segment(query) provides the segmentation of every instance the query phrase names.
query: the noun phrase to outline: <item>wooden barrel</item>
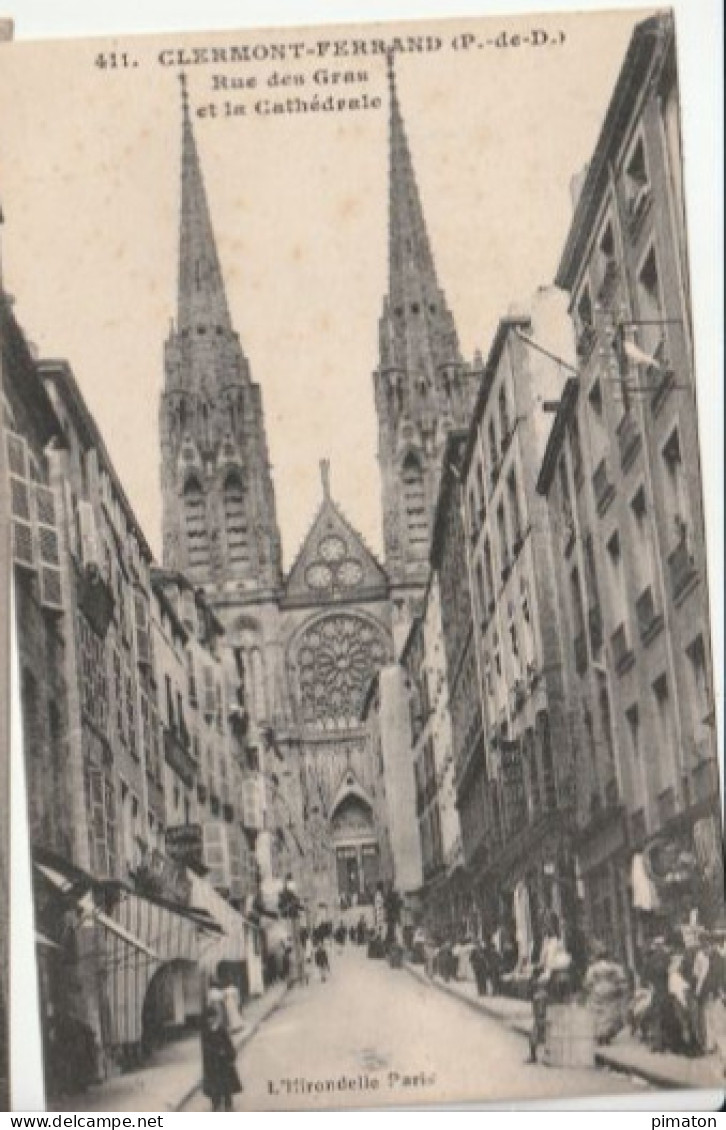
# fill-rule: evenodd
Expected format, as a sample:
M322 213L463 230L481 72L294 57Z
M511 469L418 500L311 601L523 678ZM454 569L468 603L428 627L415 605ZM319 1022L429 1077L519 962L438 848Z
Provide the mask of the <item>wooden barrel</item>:
M550 1004L547 1009L546 1032L544 1059L550 1066L573 1067L588 1067L594 1065L595 1041L593 1017L588 1008L574 1004Z

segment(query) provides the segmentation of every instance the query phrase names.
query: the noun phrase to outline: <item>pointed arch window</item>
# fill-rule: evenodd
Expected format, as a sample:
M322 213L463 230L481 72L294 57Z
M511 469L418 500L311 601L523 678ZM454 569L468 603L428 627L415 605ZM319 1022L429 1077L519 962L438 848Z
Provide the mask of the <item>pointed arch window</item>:
M247 521L245 492L239 474L232 472L228 476L225 482L223 503L225 528L230 565L244 567L249 566L249 530Z
M207 568L210 562L208 533L206 519L206 501L199 481L195 478L189 478L184 489L184 511L189 567L194 568Z
M426 549L428 542L428 524L426 512L425 489L421 464L415 455L409 454L404 461L402 475L405 521L410 549L419 550Z

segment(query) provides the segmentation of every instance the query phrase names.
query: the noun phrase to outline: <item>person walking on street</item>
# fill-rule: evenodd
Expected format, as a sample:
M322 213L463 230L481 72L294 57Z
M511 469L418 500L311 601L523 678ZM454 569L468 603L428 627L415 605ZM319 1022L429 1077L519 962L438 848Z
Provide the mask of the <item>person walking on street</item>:
M319 971L321 982L326 982L330 969L328 954L324 942L320 939L315 951L315 963Z
M202 1089L204 1094L210 1099L212 1111L231 1111L233 1107L232 1096L241 1091L242 1087L237 1070L235 1050L228 1030L224 1022L223 1011L220 1003L215 1003L207 1007L204 1017L201 1034L201 1042L203 1073Z
M538 961L533 970L531 987L533 1022L530 1036L529 1063L537 1063L537 1047L546 1043L547 1031L547 1012L550 1001L561 999L565 991L569 969L571 965L571 956L565 949L560 936L560 928L558 918L554 911L547 911L544 919L543 934Z
M487 962L485 952L479 940L477 940L471 953L470 962L474 976L478 995L482 996L486 994L487 982Z

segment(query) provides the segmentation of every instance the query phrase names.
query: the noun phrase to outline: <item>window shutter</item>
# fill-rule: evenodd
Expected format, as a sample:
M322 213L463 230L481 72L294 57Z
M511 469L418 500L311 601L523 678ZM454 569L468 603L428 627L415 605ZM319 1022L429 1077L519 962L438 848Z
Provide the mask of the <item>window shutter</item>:
M55 496L51 489L40 484L35 484L35 492L37 539L40 569L39 574L40 596L41 604L44 608L57 612L62 612L63 608L60 559L60 545L57 525Z
M238 900L244 898L246 891L246 885L245 862L240 841L240 835L237 829L229 828L228 833L229 857L229 879L230 897Z
M28 470L28 453L26 441L18 435L7 433L7 445L10 482L12 529L12 553L14 563L21 568L34 571L36 567L35 539L32 521L30 489Z
M101 562L99 558L99 544L94 513L92 505L88 500L79 500L78 509L81 544L81 556L84 566L94 566L100 570Z
M263 823L262 782L259 774L250 774L243 780L242 791L243 824L248 830L262 831Z
M139 664L150 665L151 661L151 651L147 609L143 594L136 592L134 596L136 631L137 655Z
M230 884L230 871L229 848L227 834L227 826L221 823L205 822L203 826L203 839L204 863L209 872L209 880L214 888L229 890Z

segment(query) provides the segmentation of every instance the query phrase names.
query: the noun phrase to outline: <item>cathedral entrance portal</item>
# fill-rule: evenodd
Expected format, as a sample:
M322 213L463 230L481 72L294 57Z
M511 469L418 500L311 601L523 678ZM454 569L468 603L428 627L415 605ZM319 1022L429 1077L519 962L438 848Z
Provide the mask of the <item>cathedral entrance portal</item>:
M340 802L332 817L332 835L335 852L338 895L342 906L347 907L372 903L379 876L379 849L371 809L364 799L355 793L349 793Z

